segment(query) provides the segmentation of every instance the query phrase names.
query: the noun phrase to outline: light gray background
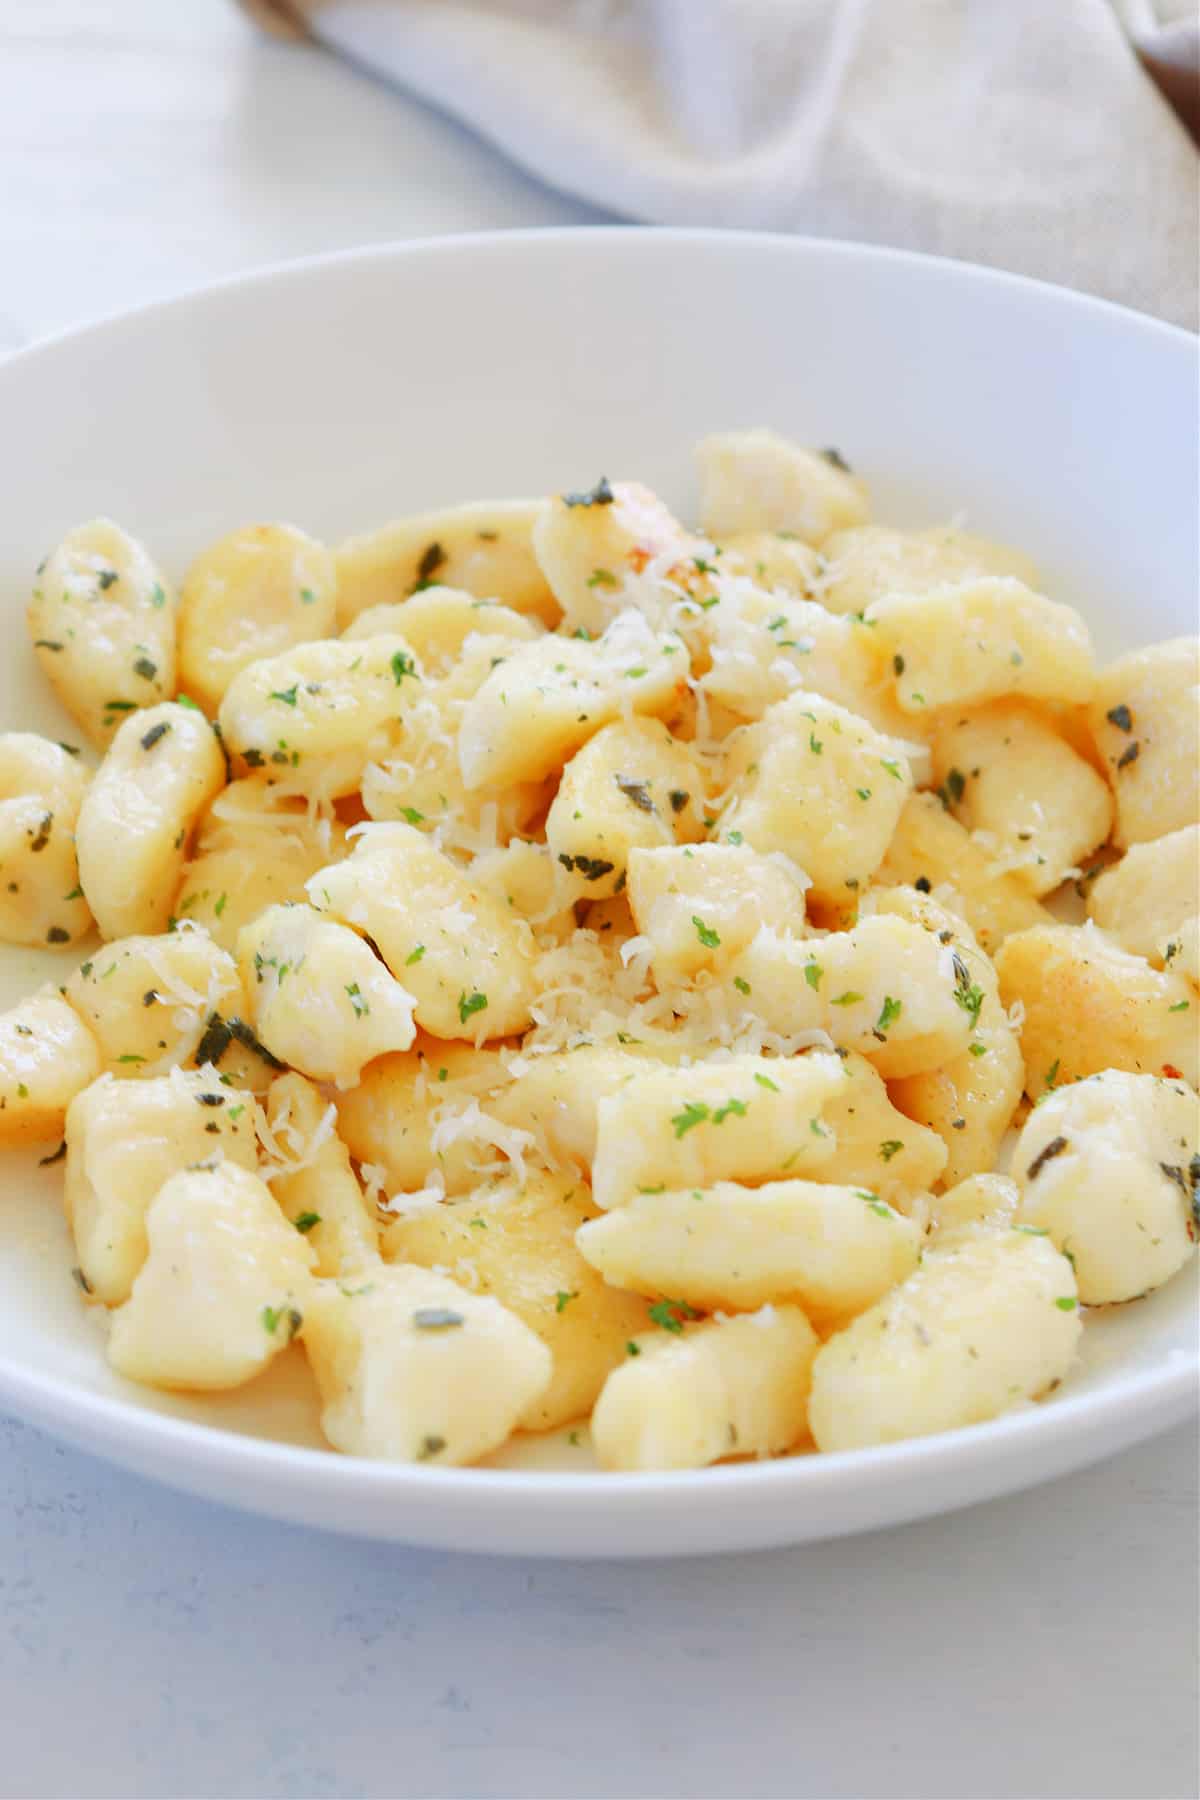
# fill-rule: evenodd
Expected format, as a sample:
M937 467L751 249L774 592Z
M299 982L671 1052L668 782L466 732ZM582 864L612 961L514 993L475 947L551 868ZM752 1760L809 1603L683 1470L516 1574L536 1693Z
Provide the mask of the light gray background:
M945 1519L827 1546L700 1563L567 1565L470 1559L375 1547L229 1514L132 1479L0 1419L0 1795L179 1800L544 1796L908 1800L1190 1800L1196 1793L1197 1434L1185 1428L1084 1475ZM262 43L221 0L0 0L0 351L96 314L272 259L374 240L484 227L582 222L596 215L525 180L455 128L305 49Z

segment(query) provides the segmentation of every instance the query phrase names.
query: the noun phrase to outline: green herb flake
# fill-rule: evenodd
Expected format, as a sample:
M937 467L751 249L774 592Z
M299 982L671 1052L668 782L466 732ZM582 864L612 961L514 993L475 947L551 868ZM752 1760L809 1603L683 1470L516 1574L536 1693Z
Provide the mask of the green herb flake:
M360 1018L370 1014L370 1005L362 994L358 982L345 986L345 991L351 1002L355 1015Z
M579 1297L578 1290L571 1291L557 1290L555 1297L555 1308L556 1314L562 1314L571 1301Z
M293 1221L295 1229L303 1235L307 1235L313 1228L321 1222L321 1215L313 1211L302 1211Z
M776 1093L780 1092L778 1085L769 1077L759 1072L755 1072L754 1079L757 1084L767 1090Z
M879 1016L874 1027L875 1034L881 1038L885 1036L892 1023L899 1018L903 1010L901 1001L890 996L885 996Z
M696 1102L686 1102L683 1110L671 1118L676 1140L681 1139L690 1130L707 1120L711 1116L707 1104Z
M1059 1310L1065 1312L1071 1312L1077 1309L1077 1301L1075 1297L1069 1296L1062 1296L1055 1299L1055 1307Z
M628 1340L625 1346L625 1351L627 1356L634 1357L640 1356L641 1352L641 1347L633 1340Z
M1133 723L1131 711L1127 704L1122 703L1106 711L1106 718L1121 731L1128 733L1132 732Z
M686 1301L663 1298L649 1306L649 1316L654 1324L675 1335L681 1334L684 1322L696 1320L702 1315Z
M390 665L395 685L399 687L407 676L418 680L415 661L412 656L401 650L394 652L390 660Z
M881 759L881 766L896 780L903 781L903 776L899 764L895 760Z
M884 1161L888 1162L903 1149L903 1142L899 1140L884 1140L879 1147L879 1154Z
M426 953L426 948L424 944L418 944L405 960L405 966L411 966L420 962Z
M832 998L830 1004L841 1007L848 1006L862 1001L865 997L862 993L852 990L848 990L842 994Z
M294 682L290 688L283 690L276 690L271 692L269 697L294 708L297 703L298 683Z
M744 1117L748 1110L748 1103L732 1096L712 1112L711 1118L714 1125L719 1125L731 1114Z
M590 588L596 588L615 589L619 584L617 576L610 570L603 568L598 568L593 571L586 584Z
M707 926L698 915L692 915L692 922L700 942L705 948L713 949L720 946L721 940L717 931Z
M735 976L733 979L733 986L741 993L748 996L752 993L751 985L740 976Z
M603 474L590 490L567 492L562 497L565 505L570 508L609 505L613 504L615 497L613 490L607 478Z
M1177 1013L1189 1009L1190 1003L1188 999L1184 999L1171 1005L1167 1010L1171 1013Z
M260 1319L264 1329L274 1337L281 1322L285 1322L287 1326L287 1342L291 1342L303 1324L303 1314L295 1308L264 1306L260 1313Z
M157 665L147 657L139 657L133 664L133 672L149 682L156 679L158 672Z
M412 1315L412 1322L417 1329L425 1331L438 1331L458 1328L464 1326L466 1321L464 1315L452 1309L443 1307L417 1308Z
M467 1019L476 1013L486 1009L489 1002L485 994L476 991L469 995L464 992L460 993L458 1004L458 1011L461 1023L466 1023Z

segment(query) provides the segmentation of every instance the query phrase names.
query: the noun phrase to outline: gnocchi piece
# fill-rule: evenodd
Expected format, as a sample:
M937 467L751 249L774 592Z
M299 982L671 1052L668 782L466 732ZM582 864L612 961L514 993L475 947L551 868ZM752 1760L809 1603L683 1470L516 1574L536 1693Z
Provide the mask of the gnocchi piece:
M1164 1284L1190 1257L1200 1231L1200 1100L1183 1082L1109 1069L1051 1094L1031 1113L1014 1148L1013 1165L1021 1193L1020 1217L1027 1227L1042 1229L1073 1264L1082 1302L1095 1305L1132 1300Z
M966 1050L980 1006L968 970L951 946L907 918L883 915L862 918L850 931L815 939L794 939L765 926L730 966L730 977L760 1020L783 1035L813 1030L826 1031L836 1044L865 1054L886 1078L911 1075L937 1067Z
M475 1295L443 1275L416 1266L392 1265L373 1270L363 1283L319 1282L305 1312L304 1342L322 1399L322 1429L334 1447L348 1454L399 1462L430 1462L453 1466L472 1462L501 1445L551 1384L553 1355L539 1337L494 1298Z
M651 1324L645 1301L603 1281L576 1248L576 1231L595 1215L585 1187L562 1177L531 1173L525 1182L503 1181L486 1192L398 1216L383 1229L384 1254L391 1260L440 1270L471 1292L491 1294L544 1342L554 1358L551 1384L532 1401L517 1422L530 1431L548 1430L589 1414L609 1372L624 1360L626 1342Z
M1088 718L1092 736L1115 792L1116 816L1114 842L1121 848L1149 842L1200 821L1200 649L1195 638L1179 638L1133 652L1102 671L1097 678Z
M422 687L422 670L405 640L396 634L355 641L336 639L302 644L277 656L252 662L233 678L220 705L219 722L227 746L252 770L272 765L302 770L299 780L317 785L331 799L357 790L373 738L388 721L401 716L412 695Z
M443 679L451 676L469 638L479 635L515 642L529 641L543 635L539 621L491 599L481 599L464 590L434 584L418 591L405 600L373 606L358 614L342 635L349 642L380 635L400 635L412 647L428 677Z
M344 631L365 609L384 603L397 603L435 583L462 589L482 599L495 601L554 626L560 613L533 552L532 533L542 506L540 500L470 503L400 520L375 531L343 541L336 551L339 623Z
M1020 1041L1026 1066L1026 1093L1036 1101L1048 1090L1107 1069L1180 1077L1195 1086L1198 1073L1197 994L1181 976L1155 970L1142 958L1128 954L1091 925L1080 927L1054 925L1025 931L1007 939L996 958L1002 1000L1008 1008L1019 1002L1024 1016Z
M444 1039L466 1038L475 1041L523 1030L530 1022L529 1008L536 993L530 932L494 896L477 885L413 826L371 825L346 861L316 873L306 884L312 906L369 935L388 966L410 991L421 1028ZM380 1047L408 1048L408 1043Z
M357 1081L365 1064L388 1051L407 1049L414 1040L413 998L358 935L305 905L271 907L239 933L237 955L255 1029L270 1054L313 1078L346 1087Z
M796 1301L820 1331L844 1322L873 1303L917 1266L922 1235L918 1226L869 1190L796 1179L771 1182L755 1189L724 1181L706 1189L640 1193L625 1205L580 1226L576 1239L583 1255L610 1283L652 1297L667 1293L700 1310L753 1310L767 1303Z
M592 1415L591 1436L598 1462L607 1470L651 1470L697 1468L731 1457L768 1456L788 1450L804 1436L812 1368L819 1340L798 1306L768 1306L753 1314L685 1326L632 1339L630 1357L608 1377Z
M200 853L186 863L175 900L174 919L196 925L227 951L235 954L239 932L272 906L300 903L306 899L305 883L326 858L307 856L272 843L266 845L234 847Z
M146 1210L167 1179L195 1164L228 1161L252 1172L255 1167L260 1110L250 1094L220 1085L209 1072L173 1070L170 1074L129 1084L103 1074L73 1099L66 1113L65 1205L87 1291L111 1307L127 1299L147 1253Z
M575 927L573 904L569 894L563 892L559 878L559 868L545 844L516 840L503 847L481 852L471 864L471 876L477 886L503 904L515 919L526 921L539 935L569 936Z
M583 899L623 890L630 852L697 841L703 834L703 778L688 745L675 740L662 722L641 717L607 724L578 751L564 769L558 791L547 816L545 830L550 851L568 877L567 888Z
M87 935L93 919L80 887L74 831L89 778L87 771L65 747L34 734L13 732L0 735L0 939L10 943L33 946L67 944Z
M1020 1200L1018 1185L1008 1176L992 1172L973 1174L949 1187L933 1201L934 1240L939 1248L955 1241L963 1234L968 1236L1008 1229L1015 1223Z
M100 1048L105 1069L120 1080L161 1075L194 1059L214 1010L238 1016L245 1008L242 984L234 959L200 930L183 930L160 936L135 936L108 944L81 963L68 980L65 995L90 1028Z
M822 1108L845 1079L836 1055L812 1052L789 1060L736 1054L726 1061L637 1071L638 1079L598 1102L596 1148L592 1174L593 1197L603 1211L622 1204L647 1187L703 1188L725 1179L752 1182L791 1171L800 1176L819 1169L835 1149L833 1136L820 1128Z
M989 576L1014 577L1036 591L1039 582L1036 568L1023 553L946 525L919 531L903 531L877 525L863 525L834 533L823 545L824 566L816 589L822 605L837 614L863 613L873 602L892 594L917 594L946 585Z
M315 1273L323 1278L349 1274L379 1262L379 1243L375 1220L351 1167L349 1153L336 1132L336 1111L304 1077L290 1072L275 1079L267 1097L265 1142L274 1146L279 1162L263 1173L284 1216L312 1248Z
M993 1168L1024 1089L1024 1064L1018 1039L1001 1002L995 970L962 920L910 888L876 890L866 902L877 915L893 913L920 924L950 950L956 973L956 1000L973 1022L968 1045L938 1066L894 1080L889 1091L896 1106L915 1120L939 1132L949 1152L942 1178L951 1185Z
M1145 844L1133 845L1118 864L1102 873L1092 886L1088 898L1088 916L1126 950L1185 977L1194 985L1200 984L1197 916L1200 912L1200 825L1190 825Z
M358 1085L335 1096L339 1133L357 1162L378 1171L381 1182L393 1191L414 1192L423 1189L434 1171L449 1195L469 1193L480 1179L475 1167L484 1138L466 1131L439 1131L446 1121L471 1118L478 1134L485 1132L493 1109L491 1092L505 1088L510 1080L500 1051L420 1038L411 1050L378 1058L364 1069Z
M886 852L913 782L908 760L896 745L864 720L816 694L799 691L774 706L736 738L727 759L726 772L730 795L720 822L726 839L735 828L754 850L783 852L797 863L811 880L814 898L837 904L866 886Z
M176 690L176 605L173 593L143 546L112 521L100 518L73 529L39 569L26 617L40 666L61 703L97 746L105 747L128 714L171 698Z
M138 713L119 728L101 765L82 800L76 825L76 845L81 887L102 934L109 939L162 932L166 928L195 822L225 781L225 765L221 747L207 719L196 707L167 703Z
M885 855L874 876L880 886L904 885L933 893L968 923L985 951L991 954L1008 934L1051 922L1051 916L1011 874L997 873L989 856L932 793L914 793L908 797Z
M911 1120L894 1105L887 1086L872 1064L855 1052L846 1052L842 1060L843 1080L823 1109L819 1124L834 1138L834 1148L817 1173L821 1181L861 1187L878 1194L882 1200L903 1211L915 1210L916 1200L939 1181L947 1164L947 1147L935 1132Z
M1002 1231L926 1251L918 1269L819 1349L813 1367L808 1423L820 1451L852 1450L948 1431L979 1423L1047 1392L1061 1380L1074 1362L1081 1330L1074 1273L1069 1262L1045 1238L1016 1231Z
M0 1145L9 1146L35 1142L62 1134L69 1104L95 1080L102 1068L99 1046L84 1023L53 986L48 985L0 1015Z
M814 601L769 592L745 582L725 582L718 605L705 616L710 664L701 681L704 694L742 719L754 719L798 688L824 696L893 737L912 736L913 722L895 705L892 662L884 655L876 635L859 620L836 617Z
M510 1126L529 1129L555 1160L574 1164L581 1172L590 1168L596 1155L597 1111L599 1102L637 1083L660 1066L661 1047L648 1048L640 1043L616 1048L588 1045L529 1058L520 1076L497 1093L489 1105L496 1116Z
M1075 609L1050 601L1013 577L985 577L973 581L953 582L916 594L890 594L870 604L866 618L896 668L896 697L903 712L920 716L943 706L961 707L1011 695L1067 701L1090 701L1094 682L1091 640L1085 623Z
M562 611L564 629L599 635L625 605L637 604L636 591L630 593L626 578L665 558L668 571L676 564L692 564L694 556L708 546L687 534L660 499L639 483L609 482L602 479L592 491L557 496L543 503L533 529L533 551Z
M803 599L812 599L819 585L823 559L821 555L791 532L770 530L726 533L720 546L722 574L742 574L761 588Z
M428 683L407 708L403 720L388 726L385 741L367 765L362 778L362 802L369 817L381 822L403 822L418 825L473 852L482 845L500 845L544 814L549 795L544 782L520 782L498 787L482 786L467 792L459 765L458 733L465 706L490 673L504 664L513 647L511 639L489 635L471 637L454 671L440 681Z
M934 737L933 778L950 811L971 832L998 872L1008 873L1034 896L1041 897L1059 885L1109 834L1114 813L1108 784L1030 706L1019 701L999 701L947 723Z
M628 860L628 895L638 932L649 941L655 978L660 985L690 981L702 970L723 971L763 925L772 922L791 932L803 932L805 915L804 890L787 863L733 844L698 844L694 849L679 847L636 848Z
M336 573L332 552L304 532L289 524L258 524L238 529L207 548L190 566L180 591L178 620L180 685L211 714L215 714L233 678L251 663L283 654L299 645L332 636L336 625Z
M457 745L462 776L468 790L542 780L557 770L602 726L625 713L666 714L685 691L690 659L681 640L673 634L656 634L637 611L626 609L596 641L550 636L518 646L501 666L494 669L463 707Z
M719 541L728 533L793 530L804 542L818 547L834 532L865 523L869 515L867 490L836 451L815 451L799 447L771 431L756 429L709 436L698 444L696 452L701 480L701 518L705 530Z
M127 1300L113 1312L108 1349L111 1366L128 1378L159 1387L207 1391L235 1388L250 1380L293 1340L301 1326L311 1284L312 1249L281 1215L268 1188L255 1174L230 1161L214 1167L184 1170L168 1178L144 1213L147 1253Z

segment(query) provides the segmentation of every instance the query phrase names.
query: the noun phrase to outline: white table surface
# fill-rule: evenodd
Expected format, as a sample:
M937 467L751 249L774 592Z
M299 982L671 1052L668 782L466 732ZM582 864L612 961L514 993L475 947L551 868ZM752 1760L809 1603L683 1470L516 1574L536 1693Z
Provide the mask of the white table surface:
M1196 1794L1197 1436L1187 1427L1081 1476L941 1520L825 1546L705 1562L578 1565L506 1562L384 1549L229 1514L132 1479L0 1418L0 1792L5 1796L261 1797L646 1796L1003 1800L1185 1800ZM100 313L274 259L375 240L485 227L584 222L598 215L530 182L452 125L306 49L265 43L218 0L0 0L0 351Z

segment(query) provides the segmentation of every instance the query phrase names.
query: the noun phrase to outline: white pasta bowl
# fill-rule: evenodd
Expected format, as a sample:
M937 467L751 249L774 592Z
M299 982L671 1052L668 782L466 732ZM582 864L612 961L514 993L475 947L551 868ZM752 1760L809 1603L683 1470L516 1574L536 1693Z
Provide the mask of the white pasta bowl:
M109 513L147 541L175 575L206 541L253 518L287 518L328 539L434 504L586 486L602 472L645 480L686 513L693 497L689 446L707 431L764 423L804 442L839 445L870 482L878 517L913 526L964 514L971 528L1028 549L1044 569L1048 591L1085 612L1102 654L1194 629L1197 585L1196 345L1185 333L1062 290L961 265L846 245L731 234L624 230L507 235L384 248L293 265L129 314L39 346L0 365L0 475L5 502L0 584L11 643L0 677L4 726L67 731L36 674L21 620L33 566L79 519ZM964 1431L854 1454L808 1455L676 1475L600 1476L565 1441L517 1443L500 1467L457 1471L367 1463L323 1450L302 1351L293 1347L256 1383L225 1396L168 1396L118 1380L105 1363L102 1320L79 1303L54 1169L11 1153L0 1159L0 1404L71 1442L182 1489L289 1519L377 1537L455 1548L559 1555L672 1554L785 1544L899 1522L1008 1492L1094 1461L1181 1420L1196 1393L1196 1263L1148 1300L1089 1318L1080 1366L1047 1402ZM8 1005L42 979L63 980L75 957L5 949L0 956L0 1001Z

